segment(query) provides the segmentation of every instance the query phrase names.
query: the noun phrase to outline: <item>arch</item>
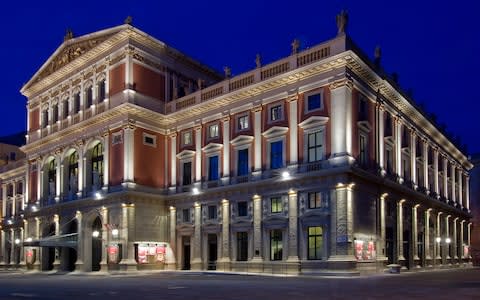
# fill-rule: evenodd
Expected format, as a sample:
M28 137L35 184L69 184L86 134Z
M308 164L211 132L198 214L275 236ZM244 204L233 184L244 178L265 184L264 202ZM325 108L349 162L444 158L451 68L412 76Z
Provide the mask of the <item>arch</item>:
M48 271L53 270L54 266L55 256L56 258L56 252L54 247L42 247L41 258L41 270L44 271ZM50 237L55 235L56 228L55 227L55 223L51 222L50 222L43 228L42 233L42 238Z
M100 265L102 258L102 227L103 225L100 217L98 216L97 216L91 225L92 229L91 242L91 256L92 254L91 263L91 267L92 271L100 271Z
M66 271L70 271L70 272L75 270L75 264L77 260L77 250L73 248L69 247L62 247L61 250L61 258L62 270ZM61 234L65 234L78 233L78 221L76 218L72 218L68 223L63 224L64 230Z

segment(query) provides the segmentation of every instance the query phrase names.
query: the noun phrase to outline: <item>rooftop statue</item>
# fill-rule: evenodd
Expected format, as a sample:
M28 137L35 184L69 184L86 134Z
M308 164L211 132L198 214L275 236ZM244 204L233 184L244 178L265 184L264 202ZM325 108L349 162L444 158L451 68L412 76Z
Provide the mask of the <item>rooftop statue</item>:
M348 22L348 13L346 10L342 10L336 17L336 21L337 27L338 30L337 35L340 35L345 34L347 28Z

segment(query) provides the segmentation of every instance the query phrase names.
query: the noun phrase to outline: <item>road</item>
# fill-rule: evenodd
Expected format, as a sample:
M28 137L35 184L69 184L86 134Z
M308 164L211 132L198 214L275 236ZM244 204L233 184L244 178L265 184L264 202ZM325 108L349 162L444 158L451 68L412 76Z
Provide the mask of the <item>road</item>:
M53 274L38 274L0 273L0 300L21 299L99 299L103 300L112 299L154 300L165 299L171 300L180 299L258 299L264 300L299 299L404 299L480 299L480 269L461 269L457 270L448 270L398 274L385 274L363 277L342 278L334 277L279 277L171 272L155 273L140 273L131 275Z

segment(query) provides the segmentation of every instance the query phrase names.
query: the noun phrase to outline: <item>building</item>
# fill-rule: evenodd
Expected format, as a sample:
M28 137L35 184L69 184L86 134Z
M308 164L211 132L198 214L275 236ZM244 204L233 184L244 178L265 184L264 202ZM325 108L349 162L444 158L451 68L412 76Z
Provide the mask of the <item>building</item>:
M471 180L470 193L472 195L471 208L472 218L471 241L471 248L473 263L476 266L480 266L480 196L480 153L472 155L471 161L474 166L470 172L471 176Z
M372 63L345 33L346 19L344 14L338 16L338 35L332 39L303 51L293 41L291 55L264 66L258 56L255 69L232 78L228 68L221 75L127 23L123 25L75 38L68 32L63 43L20 91L28 98L28 115L25 171L24 212L14 216L25 223L18 234L5 220L2 225L2 241L19 239L24 253L19 263L30 269L51 270L125 270L155 268L178 269L208 269L303 274L329 272L379 272L392 262L408 269L467 265L470 261L469 170L472 166L464 153L447 138L380 68L378 55Z

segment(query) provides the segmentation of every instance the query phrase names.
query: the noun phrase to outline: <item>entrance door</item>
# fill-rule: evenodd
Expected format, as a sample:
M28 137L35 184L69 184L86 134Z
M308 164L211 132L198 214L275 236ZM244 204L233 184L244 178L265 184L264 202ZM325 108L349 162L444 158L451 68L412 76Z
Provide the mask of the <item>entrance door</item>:
M391 264L395 262L394 257L394 232L392 227L387 227L386 230L386 239L385 243L386 251L386 255L388 259L388 264Z
M417 250L418 256L420 259L420 265L425 266L424 249L424 237L423 232L419 232L417 235Z
M410 263L410 242L409 244L410 238L410 232L409 230L405 230L403 234L403 255L405 259L405 263L407 268L409 269L411 268Z
M217 235L215 234L208 234L208 270L216 270L217 252Z
M92 227L92 243L91 241L92 247L92 271L99 271L100 269L100 264L102 257L102 223L99 217L97 217L94 221Z
M183 236L183 264L182 269L185 270L190 270L191 266L190 265L190 237Z

